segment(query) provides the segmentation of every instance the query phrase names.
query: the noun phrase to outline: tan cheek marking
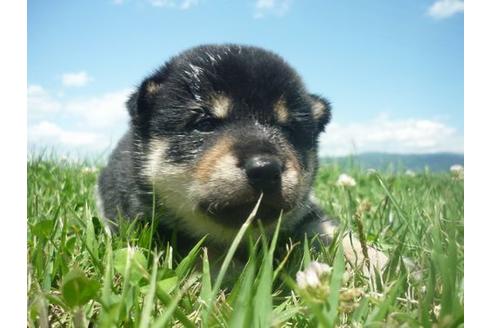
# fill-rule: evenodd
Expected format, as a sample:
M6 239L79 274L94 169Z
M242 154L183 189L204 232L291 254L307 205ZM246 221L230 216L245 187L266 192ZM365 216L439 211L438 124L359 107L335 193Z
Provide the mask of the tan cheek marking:
M238 159L230 151L220 158L220 160L216 164L214 172L210 176L210 181L223 181L232 183L236 184L240 184L242 182L243 176L241 175L241 171L238 166Z
M283 191L282 192L285 198L293 202L296 192L294 192L298 189L299 185L302 181L300 181L302 176L301 171L301 167L299 162L292 149L286 150L287 159L285 163L285 170L282 176L282 182L283 188L282 186Z
M211 110L213 115L218 118L222 118L220 119L226 118L228 114L230 109L231 101L229 97L222 95L217 95L212 97L211 106Z
M312 111L313 117L317 120L319 120L325 113L325 107L321 102L315 101L314 100L312 107Z
M295 187L299 181L299 171L296 167L296 163L292 160L288 160L285 166L285 170L282 177L283 179L283 187L289 189L287 190L293 191Z
M200 160L195 170L195 177L199 180L203 182L208 181L210 177L213 173L217 162L218 161L229 153L231 149L232 144L232 140L231 140L224 137L217 142L215 146L208 150Z
M298 158L292 149L290 149L286 152L287 156L287 162L286 167L294 170L298 172L302 171L301 170L301 168Z
M284 98L280 98L275 104L274 107L274 111L277 117L278 122L281 123L285 123L288 121L289 117L287 107Z
M154 178L158 175L160 167L162 166L162 160L167 149L168 145L165 140L151 140L149 146L149 151L146 163L145 164L143 170L144 173L150 180L152 182Z

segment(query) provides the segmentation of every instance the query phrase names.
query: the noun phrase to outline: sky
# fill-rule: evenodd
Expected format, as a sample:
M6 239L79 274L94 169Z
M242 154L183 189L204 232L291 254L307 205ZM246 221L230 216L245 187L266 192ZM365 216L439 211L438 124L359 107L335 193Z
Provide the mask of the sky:
M32 151L47 149L84 156L91 155L107 156L129 124L124 102L142 80L171 57L193 46L209 43L236 43L260 46L278 53L300 73L308 89L329 99L333 107L333 119L320 138L320 156L337 156L367 152L413 153L463 152L464 89L463 62L464 53L463 0L382 0L378 1L292 0L92 0L77 1L57 0L28 0L27 68L28 72L28 148Z

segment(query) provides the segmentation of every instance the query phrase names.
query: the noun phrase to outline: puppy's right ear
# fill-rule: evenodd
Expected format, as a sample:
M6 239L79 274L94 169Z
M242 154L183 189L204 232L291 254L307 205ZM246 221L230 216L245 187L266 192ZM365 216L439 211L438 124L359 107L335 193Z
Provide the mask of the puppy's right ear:
M311 108L313 116L317 123L319 131L324 131L326 125L330 122L331 118L331 105L328 100L318 95L312 94L310 95L311 101Z
M132 120L140 120L148 116L152 110L157 96L159 92L162 88L162 84L159 83L151 79L145 79L142 83L138 89L130 97L126 104L129 113Z

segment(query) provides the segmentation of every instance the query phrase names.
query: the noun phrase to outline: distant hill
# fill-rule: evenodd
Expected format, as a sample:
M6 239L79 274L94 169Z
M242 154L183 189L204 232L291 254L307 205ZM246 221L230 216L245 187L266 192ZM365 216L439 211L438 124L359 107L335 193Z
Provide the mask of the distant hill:
M457 164L464 166L464 154L446 153L418 154L402 154L380 153L363 153L358 155L339 157L325 157L320 159L320 164L336 164L342 167L359 166L366 169L372 168L384 171L388 170L393 171L401 171L406 170L421 171L428 167L431 171L438 172L448 171L451 166Z

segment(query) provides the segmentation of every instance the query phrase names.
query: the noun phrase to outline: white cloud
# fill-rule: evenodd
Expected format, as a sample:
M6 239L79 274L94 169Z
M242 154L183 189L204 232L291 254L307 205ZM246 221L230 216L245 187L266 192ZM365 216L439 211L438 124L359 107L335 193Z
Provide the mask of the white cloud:
M181 2L180 9L186 10L190 8L199 4L199 0L185 0Z
M148 0L148 1L152 6L159 7L174 7L176 4L174 0Z
M255 11L254 18L262 18L270 14L273 14L277 16L283 16L289 9L291 5L291 0L257 0L255 4Z
M333 123L328 126L325 133L322 134L320 140L320 155L324 156L328 155L337 156L367 152L413 153L450 152L463 152L463 136L458 133L454 128L450 127L443 123L435 120L419 119L413 119L393 120L383 114L374 119L366 122L361 122L346 124Z
M89 75L84 71L80 71L82 72L70 73L66 73L62 75L62 82L63 86L70 87L81 87L86 85L93 79L89 77Z
M88 98L64 100L60 98L56 98L41 86L37 85L28 85L28 112L31 120L36 120L45 119L56 114L87 128L94 129L103 129L124 124L128 118L126 107L126 103L133 89L127 88Z
M67 113L79 120L79 124L91 128L106 128L114 126L118 126L124 124L128 118L128 116L125 104L129 97L133 89L129 88L86 99L73 100L66 103L64 107Z
M50 95L44 88L38 85L29 85L27 90L28 102L28 116L34 116L58 112L61 108L61 103Z
M133 89L128 88L111 92L85 99L72 99L66 100L62 98L53 96L42 87L37 85L29 85L28 90L28 111L29 115L28 130L29 144L32 146L53 147L69 151L75 150L98 151L109 148L124 132L127 126L128 116L125 104Z
M199 4L200 0L183 0L179 1L173 0L148 0L149 4L156 7L178 8L184 10L190 9L190 8Z
M464 4L463 0L438 0L428 9L427 14L432 17L437 19L441 19L450 17L456 14L464 11Z
M30 144L47 145L56 145L79 146L95 146L99 149L104 144L100 141L104 141L103 137L96 133L81 131L69 131L62 128L53 122L46 121L42 121L30 127L28 131L28 139Z

